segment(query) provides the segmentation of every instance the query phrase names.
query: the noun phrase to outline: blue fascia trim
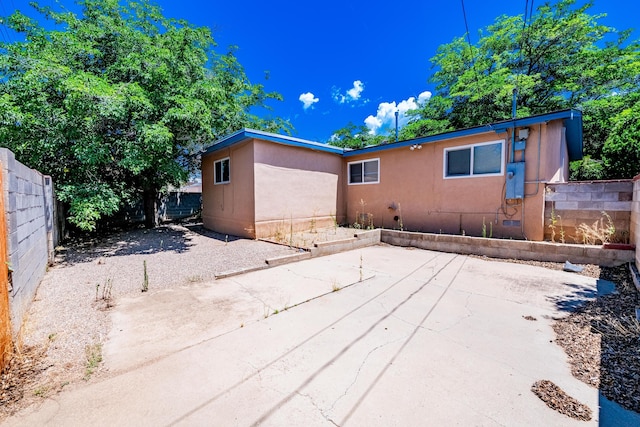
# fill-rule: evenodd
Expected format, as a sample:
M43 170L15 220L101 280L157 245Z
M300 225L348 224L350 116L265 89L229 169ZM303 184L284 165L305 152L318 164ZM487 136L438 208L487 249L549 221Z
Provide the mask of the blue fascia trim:
M551 120L566 119L582 118L582 111L571 109L546 114L521 118L501 122L490 125L497 131L507 131L514 127L520 127L551 121Z
M511 120L470 128L399 142L353 150L344 153L343 157L349 157L392 149L409 147L415 144L424 144L433 143L450 139L481 134L490 132L501 133L507 132L514 127L522 127L553 120L562 119L569 120L578 118L581 119L582 115L581 111L573 109L561 111ZM578 142L576 134L570 141L568 137L569 152L575 155L582 149L582 136L580 135Z
M276 143L319 151L342 155L344 153L344 149L320 143L287 136L251 129L242 129L232 134L227 136L215 142L202 153L205 155L211 153L248 139L260 139Z
M471 128L440 134L392 143L348 151L343 154L344 157L350 157L362 154L374 153L380 151L400 148L409 147L415 144L423 144L434 143L439 141L489 132L494 131L489 125L478 128Z

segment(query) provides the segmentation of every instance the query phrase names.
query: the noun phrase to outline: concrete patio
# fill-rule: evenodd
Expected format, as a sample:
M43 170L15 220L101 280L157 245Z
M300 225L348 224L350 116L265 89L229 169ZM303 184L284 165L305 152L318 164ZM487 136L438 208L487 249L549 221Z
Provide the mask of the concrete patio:
M113 327L103 355L110 372L103 378L65 391L9 419L5 425L383 425L612 425L639 421L599 400L598 391L572 377L564 351L553 342L552 318L566 314L563 310L595 296L603 284L592 278L559 271L410 248L374 246L176 289L170 289L119 300L112 314ZM595 418L588 422L574 420L550 409L530 391L532 383L546 378L592 409Z

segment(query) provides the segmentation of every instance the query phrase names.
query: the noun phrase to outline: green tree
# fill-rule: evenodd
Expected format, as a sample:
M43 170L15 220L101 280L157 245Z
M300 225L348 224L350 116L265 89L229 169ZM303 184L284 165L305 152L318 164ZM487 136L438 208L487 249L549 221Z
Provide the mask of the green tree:
M434 109L429 103L416 112L419 118L409 125L405 135L413 137L422 136L438 132L444 124L444 129L459 129L512 118L512 91L517 88L517 116L522 117L567 108L583 108L585 152L592 159L583 164L590 169L582 172L596 176L603 145L613 130L609 119L634 104L640 92L640 44L629 41L629 31L619 32L598 22L605 15L593 15L588 13L591 1L577 8L574 0L561 0L554 4L544 3L525 24L523 16L502 16L481 32L479 42L470 46L465 37L456 38L451 43L440 46L432 61L435 71L429 81L437 86L433 99L446 100L450 105Z
M289 129L288 123L281 120L262 120L249 113L250 108L264 105L268 99L282 99L278 93L266 93L263 86L251 83L231 50L222 56L214 50L216 45L208 27L195 27L184 21L164 18L159 7L146 0L123 3L116 0L77 0L83 11L80 16L32 4L45 19L55 22L54 30L46 29L18 11L4 20L8 26L24 36L25 42L0 43L0 141L13 150L20 161L53 177L59 198L69 204L69 221L82 229L92 230L101 217L113 214L126 202L143 195L148 227L157 224L155 204L159 190L167 185L180 185L197 166L198 154L207 142L244 126L250 126L272 131Z
M626 109L619 114L612 120L613 126L605 143L603 149L603 161L608 178L632 178L640 173L640 101L633 106L633 107Z
M368 128L364 125L358 126L350 122L346 126L333 132L332 138L328 141L328 144L335 146L352 149L357 149L372 145L378 145L384 142L385 137L381 136L371 135Z
M441 96L432 96L429 100L424 103L419 110L409 110L406 114L410 116L410 120L408 124L401 129L399 133L399 139L404 140L437 134L455 130L448 116L448 112L452 104L450 100Z

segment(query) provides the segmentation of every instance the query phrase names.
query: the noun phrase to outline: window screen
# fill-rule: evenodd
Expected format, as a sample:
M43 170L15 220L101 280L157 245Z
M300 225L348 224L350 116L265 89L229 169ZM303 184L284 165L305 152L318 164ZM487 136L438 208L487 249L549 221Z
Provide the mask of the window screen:
M215 173L214 174L214 184L221 184L230 182L230 158L226 158L216 161L214 164Z
M462 149L464 150L447 151L447 176L461 176L470 175L470 161L471 149Z
M501 164L502 146L501 142L496 144L492 144L477 146L474 147L474 151L473 174L486 174L501 173Z

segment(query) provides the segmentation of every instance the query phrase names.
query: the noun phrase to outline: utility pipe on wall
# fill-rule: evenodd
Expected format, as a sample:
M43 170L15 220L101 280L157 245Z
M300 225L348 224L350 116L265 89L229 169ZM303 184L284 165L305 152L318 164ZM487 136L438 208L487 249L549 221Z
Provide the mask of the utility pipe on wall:
M510 163L514 162L515 154L515 122L517 111L517 95L518 91L517 88L513 88L512 105L512 118L513 122L512 131L511 143L510 152Z

